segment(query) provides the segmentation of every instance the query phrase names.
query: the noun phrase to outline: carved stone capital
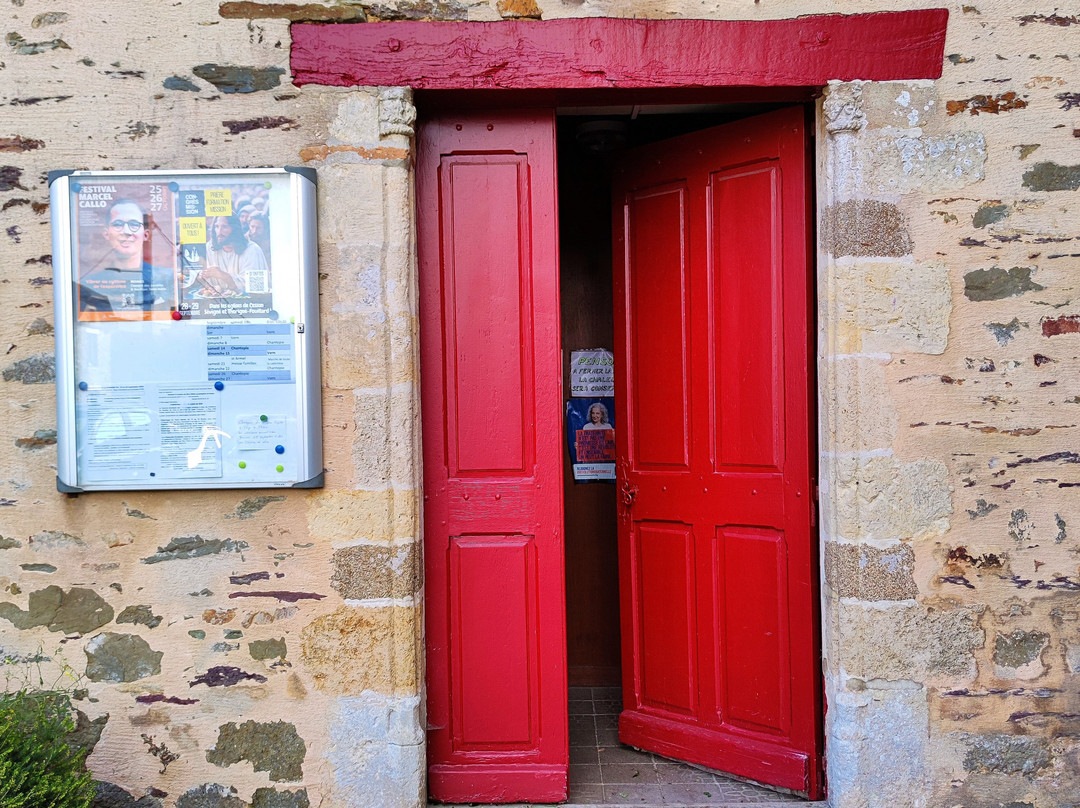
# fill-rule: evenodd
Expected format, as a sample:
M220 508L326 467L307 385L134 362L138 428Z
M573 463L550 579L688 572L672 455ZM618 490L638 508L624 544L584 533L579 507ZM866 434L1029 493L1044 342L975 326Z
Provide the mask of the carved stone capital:
M857 132L866 126L866 118L862 108L862 81L830 83L823 105L827 132L834 134L845 131Z
M388 87L380 90L379 97L379 130L380 138L396 135L402 135L408 137L414 136L414 126L416 118L416 110L412 102L412 90L408 87Z

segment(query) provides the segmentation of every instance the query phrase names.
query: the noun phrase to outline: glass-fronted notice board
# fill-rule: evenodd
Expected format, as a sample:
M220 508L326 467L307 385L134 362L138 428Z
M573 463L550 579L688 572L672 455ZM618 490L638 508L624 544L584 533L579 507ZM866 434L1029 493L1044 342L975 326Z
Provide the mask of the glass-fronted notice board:
M55 299L58 420L58 489L68 492L127 489L321 487L322 468L315 176L311 169L282 168L223 171L54 172L50 174Z

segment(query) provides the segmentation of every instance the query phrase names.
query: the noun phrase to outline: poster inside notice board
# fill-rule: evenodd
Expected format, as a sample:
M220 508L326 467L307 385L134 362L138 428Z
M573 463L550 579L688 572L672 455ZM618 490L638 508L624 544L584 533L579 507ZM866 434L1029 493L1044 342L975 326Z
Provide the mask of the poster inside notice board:
M53 172L50 176L56 321L58 412L58 488L68 492L125 489L242 487L314 487L322 484L315 178L312 170L282 168L223 171Z

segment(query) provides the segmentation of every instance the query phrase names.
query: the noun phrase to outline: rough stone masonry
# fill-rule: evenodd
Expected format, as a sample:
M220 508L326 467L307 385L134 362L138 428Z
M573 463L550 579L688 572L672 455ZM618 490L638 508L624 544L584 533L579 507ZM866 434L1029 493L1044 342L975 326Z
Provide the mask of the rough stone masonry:
M0 445L0 643L10 686L43 678L73 692L102 805L196 808L344 805L413 808L424 803L424 747L420 453L410 95L396 88L294 88L289 73L289 24L297 20L374 24L387 19L492 21L577 16L762 18L836 12L831 1L588 0L259 3L6 0L0 64L0 295L8 314L0 324L3 418ZM943 78L930 83L830 83L817 109L818 361L825 737L830 803L839 808L1065 808L1080 795L1080 388L1080 15L1051 3L895 1L890 10L946 5L950 13ZM318 169L324 425L327 488L268 497L243 491L103 493L68 499L56 492L51 250L46 173L53 169L236 167L304 164ZM843 13L880 11L875 1L851 0Z

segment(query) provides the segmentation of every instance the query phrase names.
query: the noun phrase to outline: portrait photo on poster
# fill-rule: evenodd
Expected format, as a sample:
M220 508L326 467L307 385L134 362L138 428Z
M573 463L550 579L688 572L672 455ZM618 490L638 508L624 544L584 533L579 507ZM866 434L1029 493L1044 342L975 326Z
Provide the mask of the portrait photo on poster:
M168 319L177 302L177 277L174 195L166 183L154 182L96 181L78 184L74 191L73 215L76 233L77 264L74 281L77 286L78 316L81 321L137 320Z
M614 397L595 397L591 398L571 398L566 401L566 425L567 443L575 482L592 482L615 481L615 448Z

